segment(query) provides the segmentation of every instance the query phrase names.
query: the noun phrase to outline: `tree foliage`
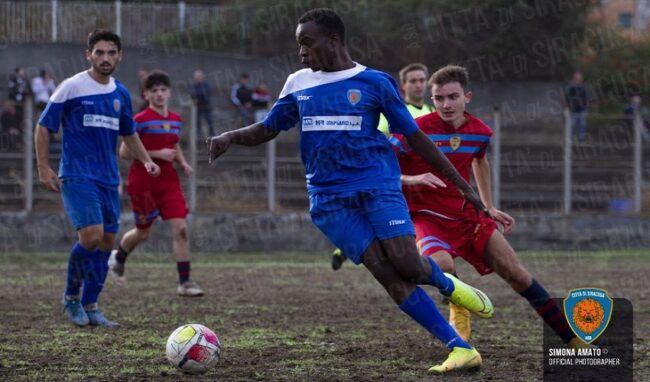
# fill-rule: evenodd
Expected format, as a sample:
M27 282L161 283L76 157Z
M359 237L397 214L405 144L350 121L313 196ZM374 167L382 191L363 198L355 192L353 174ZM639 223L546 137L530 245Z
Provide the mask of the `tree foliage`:
M570 71L579 55L586 27L586 14L591 4L591 0L493 0L486 2L471 0L327 0L323 1L295 0L241 0L231 6L238 11L231 16L182 34L164 35L158 42L163 45L186 45L201 49L266 56L298 54L294 37L297 20L306 10L317 7L329 7L335 9L344 19L347 33L346 42L355 60L384 70L396 70L410 62L419 61L433 68L450 63L466 64L478 80L494 81L518 79L558 79Z

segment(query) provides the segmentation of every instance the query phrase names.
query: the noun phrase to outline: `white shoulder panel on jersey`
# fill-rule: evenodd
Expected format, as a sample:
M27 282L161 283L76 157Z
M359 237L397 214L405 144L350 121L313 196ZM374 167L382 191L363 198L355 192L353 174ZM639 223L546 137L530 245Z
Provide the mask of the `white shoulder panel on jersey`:
M112 93L116 88L116 84L114 78L110 76L110 80L108 84L101 84L92 78L87 71L83 71L65 80L60 84L52 95L50 99L51 102L60 103L76 98L86 96L91 96Z
M355 66L349 69L333 72L313 71L309 68L300 70L290 75L289 76L280 94L279 99L298 91L344 80L352 77L365 70L366 67L355 62Z

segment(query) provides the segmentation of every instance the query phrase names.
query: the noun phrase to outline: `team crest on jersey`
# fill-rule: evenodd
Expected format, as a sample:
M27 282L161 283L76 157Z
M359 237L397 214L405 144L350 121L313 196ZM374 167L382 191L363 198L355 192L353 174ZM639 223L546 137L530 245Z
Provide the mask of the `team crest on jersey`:
M577 337L581 339L586 343L590 343L597 339L606 329L610 320L613 308L613 300L610 298L605 290L594 288L582 288L571 290L564 302L564 309L566 318L570 327Z
M461 144L461 140L460 136L453 136L449 138L449 142L450 146L454 151L458 149L459 148Z
M362 95L361 91L357 89L349 89L347 93L347 96L348 100L353 106L360 102Z
M166 131L170 131L171 127L169 123L165 122L163 125L164 130Z
M115 112L119 112L121 105L120 100L118 99L114 99L113 104L113 105Z

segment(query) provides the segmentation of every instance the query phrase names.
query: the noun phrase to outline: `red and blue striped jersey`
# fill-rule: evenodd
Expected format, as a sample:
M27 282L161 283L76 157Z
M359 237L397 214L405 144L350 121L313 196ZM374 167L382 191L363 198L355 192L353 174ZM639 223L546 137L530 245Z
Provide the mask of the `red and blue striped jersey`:
M148 106L146 109L134 116L135 126L136 130L146 150L159 150L165 148L174 148L179 141L180 134L182 126L182 118L177 114L170 111L166 117L158 113ZM176 176L172 162L157 159L153 159L161 167L161 173L160 178L171 176L170 172L174 172L173 176ZM129 171L138 175L149 176L141 162L134 160Z
M418 126L438 147L447 157L464 179L469 182L472 163L475 158L483 158L486 154L492 132L491 128L477 118L466 112L467 121L457 129L443 121L437 113L434 112L415 119ZM390 139L398 158L402 175L417 175L430 172L447 182L447 188L415 187L402 187L410 211L429 210L452 217L458 217L468 213L475 213L471 204L467 205L464 213L461 212L463 198L455 185L442 176L437 170L433 168L419 155L410 149L405 138L398 134L393 134Z

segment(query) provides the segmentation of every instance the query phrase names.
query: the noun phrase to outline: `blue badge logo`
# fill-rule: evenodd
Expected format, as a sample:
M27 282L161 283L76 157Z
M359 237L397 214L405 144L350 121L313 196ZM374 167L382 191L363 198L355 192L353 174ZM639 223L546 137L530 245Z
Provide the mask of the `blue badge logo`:
M577 337L589 344L596 340L606 329L610 320L613 308L613 300L610 298L605 290L594 288L582 288L571 290L564 302L564 309L566 318L569 325Z
M361 91L357 89L349 89L347 93L347 96L348 100L353 106L360 102L362 95Z
M114 99L113 102L114 111L118 113L121 107L121 104L119 99Z

